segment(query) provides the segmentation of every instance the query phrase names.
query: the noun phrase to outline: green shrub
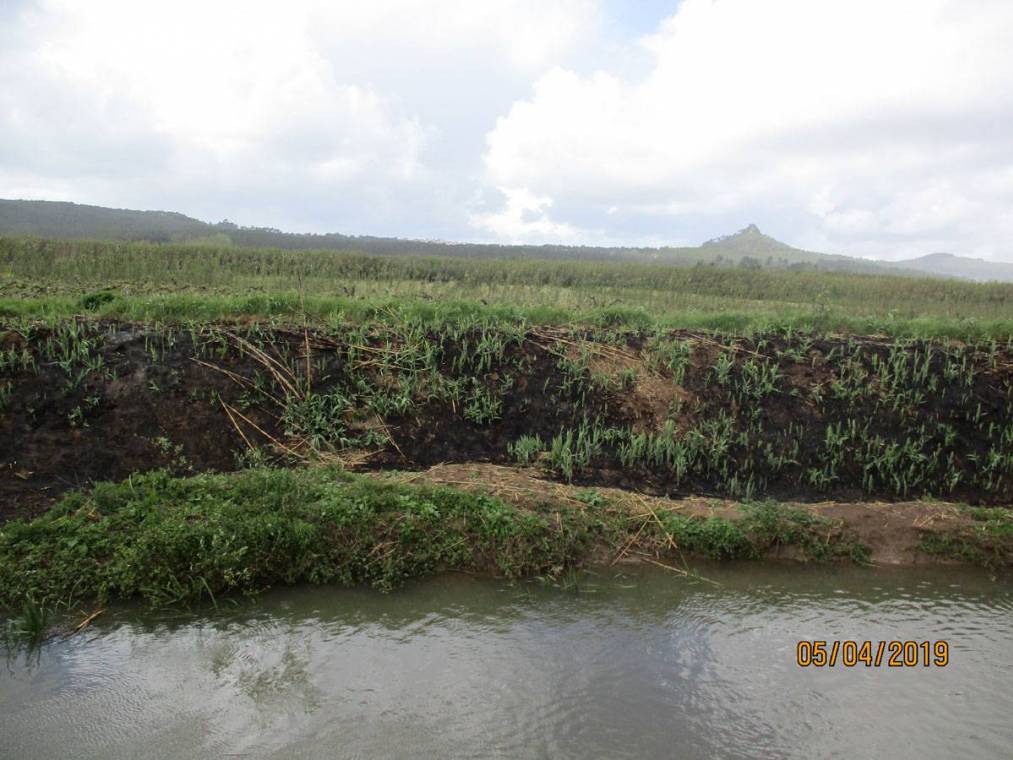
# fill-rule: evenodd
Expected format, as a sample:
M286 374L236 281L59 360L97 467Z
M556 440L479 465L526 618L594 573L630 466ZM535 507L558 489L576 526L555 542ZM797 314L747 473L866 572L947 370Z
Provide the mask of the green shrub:
M409 577L450 568L481 570L493 568L510 577L541 574L579 561L606 527L581 509L558 509L550 515L520 509L495 498L447 488L403 485L354 476L328 467L302 470L263 469L179 479L162 472L136 476L123 483L99 485L90 494L72 493L50 512L30 522L13 521L0 528L0 607L16 607L29 597L44 605L75 602L85 598L141 598L158 605L232 592L254 592L277 583L365 583L390 590Z

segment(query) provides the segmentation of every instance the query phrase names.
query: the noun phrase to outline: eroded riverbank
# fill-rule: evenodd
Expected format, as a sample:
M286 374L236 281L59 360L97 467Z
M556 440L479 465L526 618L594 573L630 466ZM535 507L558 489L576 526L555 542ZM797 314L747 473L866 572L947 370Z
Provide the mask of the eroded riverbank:
M464 318L449 322L390 312L362 324L338 320L330 327L188 322L164 325L66 318L46 322L0 321L0 519L41 514L68 490L159 468L181 475L237 470L254 463L295 464L329 458L355 470L424 469L445 462L532 466L552 480L666 496L708 495L723 499L861 502L933 498L985 506L1013 503L1013 347L994 340L973 343L797 333L788 329L742 337L630 325L604 315L598 324L563 328Z
M783 558L864 563L968 562L997 568L1013 562L1013 347L993 340L974 343L805 334L786 330L739 337L620 323L605 315L593 325L563 328L469 318L441 321L389 311L382 319L322 327L224 323L142 324L84 318L7 322L0 334L0 460L0 579L0 603L9 607L139 597L160 605L296 583L368 583L387 589L415 577L449 569L513 577L559 577L582 566L640 561L690 573L693 558Z
M339 583L391 589L412 578L453 569L500 576L559 578L581 567L637 562L661 565L676 573L693 574L693 559L755 559L778 557L815 562L891 563L933 560L974 562L996 568L1012 562L1013 511L1000 508L972 508L926 502L901 504L793 504L770 501L671 500L612 489L590 489L543 480L515 470L487 466L435 468L425 473L352 474L335 466L248 469L235 473L177 478L161 471L71 494L49 512L31 521L11 521L0 528L0 605L16 609L24 603L70 606L85 602L138 598L160 605L260 591L275 585Z

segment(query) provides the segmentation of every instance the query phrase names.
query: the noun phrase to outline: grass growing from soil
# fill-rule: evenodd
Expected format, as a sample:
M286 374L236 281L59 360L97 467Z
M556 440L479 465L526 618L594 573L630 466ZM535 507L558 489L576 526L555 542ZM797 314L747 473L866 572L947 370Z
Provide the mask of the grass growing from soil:
M86 600L138 598L157 605L215 599L229 593L256 592L273 585L303 583L369 584L388 591L409 578L443 570L490 572L510 578L559 575L571 568L636 548L661 556L674 552L722 558L762 556L776 546L795 546L806 559L862 558L861 549L832 523L771 502L744 505L742 519L689 517L665 512L636 515L598 497L522 508L491 496L449 488L383 482L329 467L298 469L252 469L229 475L203 475L180 479L160 471L69 495L48 513L29 522L13 521L0 528L0 607L19 609L29 598L35 606L73 605Z
M1001 567L1013 564L1013 509L997 508L964 507L972 520L954 533L925 535L919 546L919 550L930 556L992 567Z
M463 316L543 324L591 323L608 312L630 327L641 327L645 321L663 326L742 333L788 326L796 329L933 338L980 338L1013 336L1013 284L965 282L945 279L705 266L686 267L620 262L552 261L366 255L350 251L290 251L208 246L44 240L0 236L0 315L39 318L85 313L130 320L310 319L317 325L345 320L362 321L394 310L453 319Z
M845 558L861 563L867 562L869 557L867 548L848 537L842 526L797 508L771 501L743 503L740 507L743 517L734 520L718 517L687 516L672 511L661 518L662 524L680 549L715 560L760 558L780 548L793 548L800 558L819 561Z
M269 469L178 479L161 472L135 477L120 484L99 484L92 492L70 494L51 512L31 522L11 522L0 528L0 605L12 606L27 596L46 603L69 603L82 598L141 598L158 605L233 592L253 592L274 584L313 583L370 584L382 589L394 588L405 579L441 569L494 570L508 577L545 573L573 562L611 529L601 518L576 509L549 515L519 510L497 499L444 488L412 487L382 483L329 468L309 470Z
M165 408L160 428L119 434L122 447L145 435L153 443L135 461L174 467L180 475L207 460L207 439L231 447L211 467L229 470L240 456L248 462L298 458L363 456L381 464L429 465L442 461L495 461L537 466L553 477L573 482L603 482L622 472L669 493L713 493L740 499L835 497L943 498L1002 505L1013 495L1013 342L931 341L830 336L786 330L741 337L668 330L646 325L634 331L606 319L581 328L560 329L474 319L447 323L409 315L318 330L188 323L146 328L120 322L59 319L46 324L0 319L0 413L21 431L65 429L68 435L98 445L105 428L121 426L128 397L142 417ZM47 468L48 450L29 463L22 443L0 441L0 456L34 472ZM190 416L202 410L204 430L176 424L177 410Z
M43 610L89 597L139 597L157 605L302 582L366 583L387 589L404 579L439 569L494 570L506 576L558 575L604 551L630 546L719 558L757 557L790 546L794 556L863 561L866 553L835 525L767 499L937 498L1000 506L1013 501L1013 285L908 277L615 262L443 259L216 247L0 238L0 421L15 433L0 437L0 516L38 514L71 484L130 478L70 495L32 523L15 521L0 527L0 604L19 611L26 602ZM586 485L620 485L665 494L722 495L745 502L734 519L665 512L647 522L604 502L525 507L445 488L387 484L328 469L247 469L231 475L177 477L203 471L341 461L346 467L425 467L440 462L486 461L537 468L543 476ZM985 511L964 534L926 538L925 552L987 563L1011 562L1009 511Z

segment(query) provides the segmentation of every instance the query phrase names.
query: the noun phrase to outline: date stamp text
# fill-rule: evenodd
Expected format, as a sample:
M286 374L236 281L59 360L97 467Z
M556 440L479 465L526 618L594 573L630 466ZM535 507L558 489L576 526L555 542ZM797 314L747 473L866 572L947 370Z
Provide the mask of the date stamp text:
M943 640L931 641L899 640L887 641L829 640L800 640L796 647L796 661L798 666L820 668L841 666L850 668L859 667L921 668L946 667L950 662L949 642Z

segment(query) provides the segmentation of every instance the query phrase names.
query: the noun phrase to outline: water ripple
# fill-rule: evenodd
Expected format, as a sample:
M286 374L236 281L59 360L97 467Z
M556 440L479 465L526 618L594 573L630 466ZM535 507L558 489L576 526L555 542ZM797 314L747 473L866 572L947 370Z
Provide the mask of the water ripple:
M1007 757L1013 744L1013 585L979 574L949 569L888 570L804 569L789 564L706 567L718 587L661 573L592 576L573 593L534 584L492 583L459 576L433 579L387 596L364 590L284 589L243 606L199 619L160 619L132 609L112 615L87 636L48 645L35 666L16 659L0 675L0 757L14 760L70 756L81 758L328 757L651 758L656 757ZM794 662L798 639L948 639L952 664L945 669L801 669Z

